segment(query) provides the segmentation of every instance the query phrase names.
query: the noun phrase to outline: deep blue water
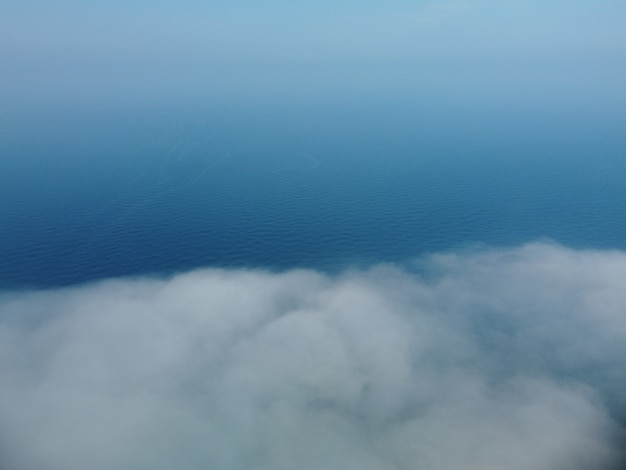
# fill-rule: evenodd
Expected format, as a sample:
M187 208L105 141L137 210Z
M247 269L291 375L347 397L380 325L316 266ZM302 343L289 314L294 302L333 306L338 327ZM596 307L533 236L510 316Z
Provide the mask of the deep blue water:
M177 108L112 108L99 112L76 109L26 113L6 119L0 139L0 287L11 288L65 285L113 276L168 273L206 266L284 268L301 267L332 269L384 261L401 262L424 253L458 248L474 244L511 245L546 237L570 246L626 249L626 141L623 116L599 112L589 114L544 108L468 107L461 109L381 101L369 103L358 102L236 106L201 105Z

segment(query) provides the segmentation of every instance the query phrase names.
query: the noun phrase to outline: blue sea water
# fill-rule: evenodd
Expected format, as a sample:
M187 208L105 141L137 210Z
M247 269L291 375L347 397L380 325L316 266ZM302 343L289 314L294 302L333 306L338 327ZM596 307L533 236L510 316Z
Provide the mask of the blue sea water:
M546 237L573 247L626 249L626 141L623 116L598 110L587 113L543 106L457 107L445 104L361 99L352 101L260 102L234 105L202 103L191 106L116 106L95 111L79 107L27 112L5 121L0 139L0 288L61 286L116 276L170 273L201 267L261 267L271 269L308 267L331 270L379 262L402 262L421 254L482 244L508 246Z

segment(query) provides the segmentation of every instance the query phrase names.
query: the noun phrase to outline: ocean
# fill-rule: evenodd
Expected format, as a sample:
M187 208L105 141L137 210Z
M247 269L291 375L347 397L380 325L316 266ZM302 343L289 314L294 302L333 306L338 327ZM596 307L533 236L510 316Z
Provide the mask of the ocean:
M263 100L203 101L176 106L171 102L90 107L74 105L36 108L4 117L0 142L0 289L16 289L61 286L120 276L165 275L201 267L244 267L283 270L296 267L331 271L383 262L403 263L422 254L481 246L512 246L543 238L576 248L626 249L626 170L624 120L617 107L546 102L460 103L401 96L363 98L291 100L284 97Z

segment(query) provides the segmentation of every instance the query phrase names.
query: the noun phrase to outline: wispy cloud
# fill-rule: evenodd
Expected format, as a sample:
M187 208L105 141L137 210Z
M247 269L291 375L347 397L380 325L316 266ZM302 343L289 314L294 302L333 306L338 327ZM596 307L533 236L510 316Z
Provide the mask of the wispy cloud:
M626 414L623 390L626 367L626 253L570 250L556 245L532 244L522 248L439 255L418 260L409 271L386 265L332 276L303 270L282 273L236 270L203 270L164 280L120 280L58 291L3 294L0 309L0 453L2 469L223 468L290 469L294 468L429 469L455 468L560 469L618 468Z

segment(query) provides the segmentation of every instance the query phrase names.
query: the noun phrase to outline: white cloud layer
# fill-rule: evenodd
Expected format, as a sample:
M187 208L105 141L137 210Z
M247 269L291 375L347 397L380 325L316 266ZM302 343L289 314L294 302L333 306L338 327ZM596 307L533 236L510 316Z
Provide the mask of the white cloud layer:
M424 469L565 469L621 469L625 411L626 345L626 252L574 251L556 245L532 244L520 248L434 256L419 260L411 272L390 265L333 276L307 271L276 273L236 270L202 270L163 280L121 280L50 292L4 293L0 301L0 464L1 470L220 469Z

